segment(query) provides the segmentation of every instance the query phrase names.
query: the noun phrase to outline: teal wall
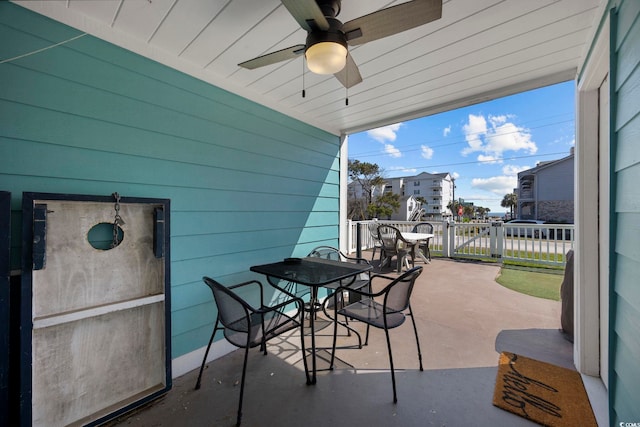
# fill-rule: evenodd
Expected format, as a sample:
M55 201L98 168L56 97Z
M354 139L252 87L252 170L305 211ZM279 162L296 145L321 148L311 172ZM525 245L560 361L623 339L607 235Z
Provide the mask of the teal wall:
M12 242L12 268L20 268L20 207L22 191L106 195L117 192L124 197L171 198L171 286L173 358L206 345L212 326L214 310L210 292L200 280L207 274L227 284L246 279L251 265L302 255L318 244L338 245L339 207L339 138L91 36L85 36L66 44L0 65L0 190L12 191ZM0 2L0 61L32 52L79 35L78 31L7 2Z
M612 259L612 290L610 378L611 425L640 422L640 311L640 210L640 123L640 0L622 0L612 18L612 92L613 190L614 211L613 216L615 242Z

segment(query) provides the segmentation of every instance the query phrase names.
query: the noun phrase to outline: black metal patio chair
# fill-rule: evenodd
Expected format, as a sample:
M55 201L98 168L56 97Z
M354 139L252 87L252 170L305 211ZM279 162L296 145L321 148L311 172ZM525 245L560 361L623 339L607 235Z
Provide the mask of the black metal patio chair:
M391 281L381 290L374 293L368 293L358 289L351 292L362 294L362 299L338 310L338 314L367 323L365 345L368 344L370 326L385 330L393 388L393 402L397 402L395 375L389 330L397 327L403 324L407 315L411 317L416 341L420 371L423 371L422 357L417 329L410 302L411 294L417 278L422 272L423 266L417 266L395 278L379 275L371 275L372 287L375 280L381 279ZM333 351L330 365L332 369L335 356L337 328L337 322L334 327ZM337 292L342 290L338 287Z
M412 231L415 233L424 233L433 234L434 226L430 223L426 222L422 222L415 225ZM418 243L418 250L422 250L426 258L431 262L430 247L430 238L425 240Z
M332 315L328 312L328 308L341 308L345 306L344 292L340 292L334 299L334 293L337 288L342 287L347 290L348 301L352 302L359 298L359 294L353 293L350 290L358 290L369 287L370 281L370 272L368 271L357 276L354 280L349 283L336 282L323 286L330 291L322 305L322 309L324 313L330 320L334 320ZM338 249L330 246L318 246L311 251L308 256L346 262L350 262L370 265L370 262L363 258L351 257L344 254ZM349 326L347 321L343 322L338 322L346 328L350 337L353 331L358 339L358 347L362 348L362 340L360 334L354 329Z
M300 328L301 345L302 355L307 383L309 384L310 380L305 353L303 326L304 317L303 300L277 287L277 291L284 293L278 304L271 306L265 304L263 286L261 282L254 280L227 287L208 277L203 277L203 281L211 289L218 311L213 331L204 356L195 388L199 389L201 385L201 379L206 360L215 335L218 330L223 330L225 338L236 347L245 349L236 426L241 424L243 396L249 349L260 346L260 350L267 354L266 343L281 334L296 328ZM235 289L253 286L259 288L259 306L254 307L236 293Z

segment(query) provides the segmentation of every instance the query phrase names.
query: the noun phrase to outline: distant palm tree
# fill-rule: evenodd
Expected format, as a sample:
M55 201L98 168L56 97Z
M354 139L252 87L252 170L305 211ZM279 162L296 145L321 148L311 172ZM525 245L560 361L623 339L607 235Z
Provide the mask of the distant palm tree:
M508 193L510 194L506 194L501 202L501 206L510 209L511 218L513 218L513 211L515 206L516 208L517 204L517 195L514 193Z
M489 208L481 207L476 207L476 212L479 218L481 219L485 219L485 218L490 211L490 209Z

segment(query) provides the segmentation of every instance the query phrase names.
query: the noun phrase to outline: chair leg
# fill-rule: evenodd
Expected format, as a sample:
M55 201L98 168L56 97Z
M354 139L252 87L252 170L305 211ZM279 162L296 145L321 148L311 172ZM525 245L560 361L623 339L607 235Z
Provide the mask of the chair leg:
M236 426L240 426L241 422L242 414L243 394L244 394L245 379L247 366L249 349L249 345L246 345L245 351L243 367L240 392L239 403L237 417L237 421Z
M388 329L385 328L385 332L386 336L388 350L390 365L391 375L392 379L393 395L393 403L397 403L396 385L394 367L392 353L390 338Z
M379 270L383 270L382 269L386 264L387 260L390 264L391 260L389 259L388 258L386 252L384 249L385 248L380 248Z
M333 320L334 326L333 337L332 348L332 352L329 369L333 371L333 367L335 358L336 347L337 335L337 327L338 323L337 318L337 312L336 312ZM334 307L336 307L337 301L337 294L336 296L334 292L333 299L334 297Z
M201 383L201 379L203 371L209 351L211 346L216 332L218 328L219 320L220 319L216 319L216 320L213 331L206 350L203 359L196 384L195 389L196 390L200 389Z
M411 308L410 304L409 306L409 314L411 318L414 330L416 340L418 355L420 371L423 371L423 367L421 350L419 340L416 324Z
M367 324L366 333L365 344L364 344L365 346L368 345L369 334L370 326L371 325Z

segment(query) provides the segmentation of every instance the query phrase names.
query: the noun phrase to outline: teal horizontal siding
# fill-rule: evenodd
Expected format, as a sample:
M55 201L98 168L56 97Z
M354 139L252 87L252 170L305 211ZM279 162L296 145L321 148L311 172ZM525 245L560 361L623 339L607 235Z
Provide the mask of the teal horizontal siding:
M640 151L634 143L636 141L640 141L640 115L638 115L625 124L625 126L618 131L618 139L620 142L617 148L615 159L615 164L616 172L626 168L640 163Z
M23 191L107 195L117 192L126 197L171 198L172 353L174 358L206 345L215 315L210 293L200 279L206 274L228 284L257 277L248 271L251 265L307 254L316 244L338 245L339 203L339 138L206 83L95 38L87 35L67 44L0 65L0 177L0 190L12 191L12 236L19 237L12 249L12 268L19 268L20 197ZM50 20L10 3L0 2L0 60L22 55L82 34L76 30Z
M219 223L227 224L226 233L262 231L266 229L278 229L289 228L292 223L308 223L317 226L331 226L336 224L337 217L335 212L295 212L288 210L286 216L277 211L272 212L266 211L257 213L253 211L243 212L239 211L227 212L222 211L214 212L208 211L186 212L176 212L172 217L172 235L177 236L194 235L211 233L219 230ZM259 221L255 219L259 215Z
M612 168L616 202L613 215L615 227L615 247L612 259L613 277L611 300L613 309L611 313L609 393L610 391L610 419L611 425L640 421L640 408L637 403L640 395L640 365L637 358L640 353L640 288L638 281L640 270L640 196L638 185L640 181L640 146L639 142L640 128L640 3L636 0L622 0L614 17L612 27L615 32L612 37L615 43L613 86L613 126L615 134L615 151L612 158L616 161Z
M324 171L324 176L308 177L304 175L293 176L290 170L269 170L261 173L234 169L232 161L245 160L243 156L227 157L226 165L218 166L178 162L167 159L161 160L139 156L132 156L89 149L75 148L23 140L6 141L0 154L7 159L8 163L3 172L7 174L24 174L34 176L46 173L50 176L69 179L80 179L91 175L98 176L107 181L152 185L164 184L174 187L202 188L202 190L253 193L270 193L277 197L278 195L331 196L335 194L337 183L325 183L325 179L336 179L335 174ZM43 163L48 163L47 159L63 157L76 164L75 168L68 168L67 162L62 162L43 168ZM261 163L254 163L258 169L273 169ZM36 157L29 154L36 150L40 155ZM270 183L268 187L262 186L266 182ZM172 172L169 176L167 170Z
M227 233L222 233L207 235L176 237L172 238L172 248L183 258L173 257L175 261L185 259L230 254L242 254L255 248L284 247L295 245L300 241L313 242L320 241L326 237L327 227L308 227L301 229L292 227L285 229L276 229L264 231L258 231ZM338 228L333 228L336 236Z

